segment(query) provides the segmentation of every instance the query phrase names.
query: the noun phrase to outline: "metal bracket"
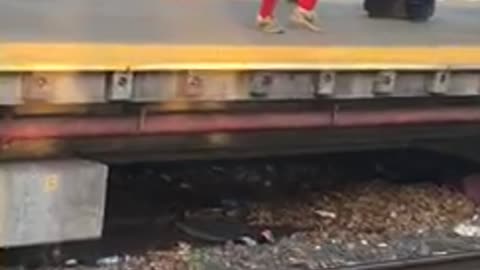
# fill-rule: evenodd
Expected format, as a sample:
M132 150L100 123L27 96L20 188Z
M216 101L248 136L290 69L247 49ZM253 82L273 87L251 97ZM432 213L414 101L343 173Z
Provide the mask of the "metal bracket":
M25 77L24 99L28 100L43 101L49 101L51 94L54 90L54 79L50 77L46 74L40 73L34 73Z
M181 90L180 95L187 98L195 98L201 96L204 90L204 80L200 75L196 74L193 72L189 71L187 75L184 87Z
M270 73L258 73L260 74L255 74L252 79L252 82L250 91L250 95L253 97L262 98L268 96L268 93L272 91L273 90L274 82L274 75Z
M133 74L129 72L115 72L111 77L109 92L109 100L114 101L126 101L130 100L133 96Z
M396 79L396 72L392 71L382 71L378 73L373 85L373 90L372 90L375 95L389 95L393 93L395 89Z
M451 76L450 72L446 71L438 71L440 72L436 72L432 80L428 86L427 90L429 94L436 95L442 95L447 93L450 87L451 81Z
M326 71L321 73L318 76L318 81L314 82L315 96L320 97L330 96L334 94L335 87L336 83L336 72Z

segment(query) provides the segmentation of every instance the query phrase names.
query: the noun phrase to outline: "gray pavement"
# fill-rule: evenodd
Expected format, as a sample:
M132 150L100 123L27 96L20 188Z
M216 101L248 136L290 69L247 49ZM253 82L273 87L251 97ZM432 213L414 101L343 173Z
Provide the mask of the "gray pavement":
M416 24L405 21L368 19L362 8L362 0L324 0L320 2L319 15L326 32L319 34L292 29L283 36L271 36L259 33L254 28L255 14L259 1L248 0L56 0L0 0L0 42L79 42L145 44L168 44L277 45L298 45L321 46L339 45L352 46L401 46L418 45L425 46L448 45L480 45L480 2L465 0L440 1L435 18L426 24ZM283 3L278 13L281 20L286 21L289 7Z

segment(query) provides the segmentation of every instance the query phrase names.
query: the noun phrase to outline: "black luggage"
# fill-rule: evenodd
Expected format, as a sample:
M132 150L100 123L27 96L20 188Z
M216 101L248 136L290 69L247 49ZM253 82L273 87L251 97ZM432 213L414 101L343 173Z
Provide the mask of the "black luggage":
M364 9L368 12L369 17L374 18L392 18L407 19L413 21L426 21L434 15L435 9L435 0L364 0Z

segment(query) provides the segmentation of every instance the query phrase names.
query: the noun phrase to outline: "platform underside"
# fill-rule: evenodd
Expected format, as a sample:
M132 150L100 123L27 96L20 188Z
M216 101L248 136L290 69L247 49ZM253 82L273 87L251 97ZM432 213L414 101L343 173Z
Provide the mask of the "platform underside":
M427 23L419 24L398 20L374 20L368 18L362 8L362 0L322 0L318 10L324 32L319 34L297 29L287 28L287 34L275 36L260 33L255 30L254 23L258 1L248 0L200 0L196 1L122 0L100 2L92 0L62 0L16 1L0 0L0 24L6 26L0 29L0 69L6 71L45 70L116 70L120 69L147 70L208 69L326 69L331 68L360 69L429 69L448 68L468 69L480 67L480 6L478 2L463 0L447 0L439 3L435 17ZM278 12L279 19L286 23L290 7L283 2Z

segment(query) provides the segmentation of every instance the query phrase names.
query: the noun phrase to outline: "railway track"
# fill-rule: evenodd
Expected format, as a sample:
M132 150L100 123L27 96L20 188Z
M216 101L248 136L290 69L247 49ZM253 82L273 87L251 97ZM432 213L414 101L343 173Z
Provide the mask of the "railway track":
M400 161L393 152L375 152L269 160L174 163L139 166L119 166L113 171L110 182L104 238L98 241L73 243L60 246L58 251L47 248L50 257L56 253L58 258L40 262L36 266L60 266L75 269L153 269L158 270L217 269L339 269L343 270L390 269L477 269L480 264L480 239L453 235L453 227L467 219L478 220L475 216L478 210L463 194L439 186L431 180L439 177L438 168L453 168L459 171L469 171L474 164L422 153L411 153L415 166ZM27 262L33 257L24 250L15 250L20 256L6 258L10 266L35 265ZM271 241L261 241L259 232L269 231L273 236ZM423 228L432 229L435 233L416 233ZM378 171L378 159L384 168ZM292 187L302 187L293 193ZM235 226L225 226L226 220ZM422 174L417 168L427 170ZM419 183L423 178L430 181ZM404 208L402 202L409 202Z
M480 265L480 252L470 252L468 253L464 253L445 256L441 256L436 258L428 258L408 260L396 261L366 265L344 268L339 268L342 270L448 270L452 269L463 270L472 270L477 269Z

